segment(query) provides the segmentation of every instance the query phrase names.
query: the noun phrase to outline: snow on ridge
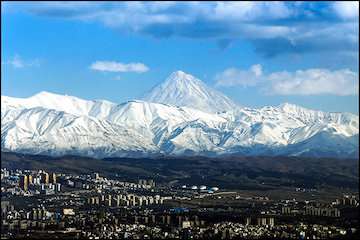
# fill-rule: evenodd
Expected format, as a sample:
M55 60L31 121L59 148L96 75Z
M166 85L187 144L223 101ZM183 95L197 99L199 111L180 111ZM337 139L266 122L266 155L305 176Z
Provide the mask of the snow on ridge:
M358 116L346 113L330 113L312 110L288 103L273 107L269 106L258 109L231 107L226 111L219 112L219 108L224 109L234 103L216 92L214 96L215 102L207 100L213 100L212 90L199 80L188 74L179 71L172 74L159 88L165 87L167 94L158 96L160 92L155 89L154 97L164 97L164 103L155 103L143 100L134 100L119 104L101 100L85 100L78 97L42 92L29 98L16 98L1 96L1 118L2 147L9 150L30 153L41 153L52 155L67 153L89 156L95 153L97 157L116 156L135 156L165 153L170 155L191 152L199 154L232 154L236 153L252 155L263 154L296 155L306 153L327 151L337 157L349 156L346 153L355 153L359 143L353 141L359 133L359 125ZM200 101L200 105L189 106L188 99L199 97L210 96L206 101ZM190 95L181 96L184 90L191 90ZM203 111L200 107L212 108L211 111ZM178 99L177 105L172 101ZM312 149L303 150L305 146Z

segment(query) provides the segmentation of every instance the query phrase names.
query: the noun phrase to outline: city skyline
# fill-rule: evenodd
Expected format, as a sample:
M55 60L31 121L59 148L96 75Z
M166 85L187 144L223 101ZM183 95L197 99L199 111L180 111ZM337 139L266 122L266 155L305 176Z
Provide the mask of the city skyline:
M225 94L242 106L260 107L288 102L316 110L358 113L358 2L337 2L285 3L226 3L216 2L198 3L194 2L180 3L173 2L159 3L92 3L86 2L58 3L14 3L2 3L2 95L17 97L28 97L42 91L71 95L87 99L104 99L118 103L138 98L165 79L172 71L181 70L191 74Z

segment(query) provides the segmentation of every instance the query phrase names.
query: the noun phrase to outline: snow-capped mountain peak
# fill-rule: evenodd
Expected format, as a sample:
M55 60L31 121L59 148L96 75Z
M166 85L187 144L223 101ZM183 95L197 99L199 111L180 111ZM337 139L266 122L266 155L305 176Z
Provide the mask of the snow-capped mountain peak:
M220 92L208 87L205 83L193 76L182 71L175 71L162 83L153 88L150 92L142 98L147 101L172 105L189 107L201 110L207 112L219 112L231 110L238 107L234 102Z
M26 153L56 155L70 154L97 157L113 157L126 156L130 157L151 156L160 154L179 155L189 154L214 156L225 154L258 155L295 155L341 157L357 157L359 146L358 138L359 130L359 116L349 113L337 113L318 111L287 103L275 107L267 106L258 109L236 107L234 103L222 94L208 87L200 80L181 71L173 72L162 84L152 90L149 97L152 101L135 100L118 104L103 100L87 100L72 96L43 92L27 98L18 98L1 96L1 147L6 151L13 151Z
M31 98L37 97L35 98L41 97L39 98L44 97L49 97L54 95L58 95L58 94L46 91L42 91L38 93L30 97L33 97Z
M195 88L204 87L205 85L202 81L196 78L190 74L188 74L182 71L179 70L174 72L165 80L164 85L164 86L168 87L172 87L174 86L179 90Z

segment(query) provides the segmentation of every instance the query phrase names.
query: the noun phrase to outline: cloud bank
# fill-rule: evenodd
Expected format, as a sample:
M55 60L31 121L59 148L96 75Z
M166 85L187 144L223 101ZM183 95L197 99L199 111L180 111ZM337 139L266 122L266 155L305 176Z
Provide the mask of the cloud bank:
M259 88L261 92L270 95L317 95L328 94L342 96L359 94L359 77L357 73L347 69L342 69L333 71L326 69L316 69L298 70L294 72L285 71L269 73L267 74L263 73L261 65L257 64L252 66L248 70L244 70L233 68L229 68L218 74L217 74L215 78L217 86L243 86L241 87L255 86Z
M154 2L49 2L26 4L22 4L22 9L36 15L50 17L100 23L107 27L124 32L146 35L158 38L178 37L196 39L210 39L218 43L221 48L227 48L235 39L244 39L250 41L257 52L265 57L272 57L283 54L301 54L327 51L337 53L344 57L352 53L358 52L358 35L359 29L358 20L359 2L349 2L212 2Z
M251 66L249 70L243 70L235 68L229 68L225 70L221 73L217 74L215 78L217 82L216 83L217 86L233 86L238 85L243 87L254 86L258 84L258 83L262 78L262 67L259 63L255 65Z

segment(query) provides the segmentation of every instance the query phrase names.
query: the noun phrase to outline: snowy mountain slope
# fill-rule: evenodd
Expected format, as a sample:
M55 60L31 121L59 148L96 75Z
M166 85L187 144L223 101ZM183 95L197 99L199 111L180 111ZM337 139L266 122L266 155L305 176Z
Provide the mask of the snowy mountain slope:
M145 156L154 152L158 152L158 148L152 143L146 135L151 133L142 132L142 133L105 121L85 116L76 116L63 112L37 107L7 114L15 116L13 120L2 122L2 148L6 150L37 154L42 154L59 155L70 154L100 157L111 156L124 156L128 153L132 153L138 155L141 153ZM8 110L12 112L17 110Z
M99 157L112 156L113 152L124 151L148 152L151 155L156 149L156 153L163 152L156 146L162 144L163 139L170 135L173 130L177 125L192 121L201 119L207 125L213 127L227 120L220 117L189 108L182 108L160 104L150 103L139 101L131 101L114 106L105 117L101 114L99 118L93 117L90 111L88 116L81 114L76 115L57 110L38 107L28 108L23 107L15 108L7 100L2 105L2 148L14 151L25 151L30 154L32 149L36 149L36 153L50 153L53 155L57 155L71 152L82 155L91 156L95 155Z
M78 116L82 115L87 116L93 116L99 118L105 118L116 104L103 100L98 100L90 101L79 98L72 96L62 95L43 91L31 97L27 98L14 98L5 96L1 96L1 101L6 107L11 108L28 108L41 107L49 109L53 109L59 111L63 111Z
M276 107L267 106L259 109L237 108L222 113L206 112L191 108L136 100L118 104L102 100L91 101L69 96L43 92L25 99L1 96L1 145L3 150L39 154L59 155L70 154L94 157L105 157L126 156L130 157L149 156L156 156L160 154L175 155L198 155L215 156L225 154L264 155L291 155L314 156L357 157L359 144L356 140L359 133L359 117L349 113L329 113L311 110L287 103Z
M144 101L168 104L178 106L184 106L193 108L208 112L221 112L231 110L238 107L233 101L221 93L208 87L200 80L189 74L180 71L176 71L169 76L164 82L154 88L142 98Z
M278 152L282 155L300 156L319 157L353 157L358 155L359 141L358 142L359 135L357 134L351 137L347 137L343 135L338 134L334 134L330 131L325 130L317 133L313 136L303 141L296 144L289 145L285 148Z

